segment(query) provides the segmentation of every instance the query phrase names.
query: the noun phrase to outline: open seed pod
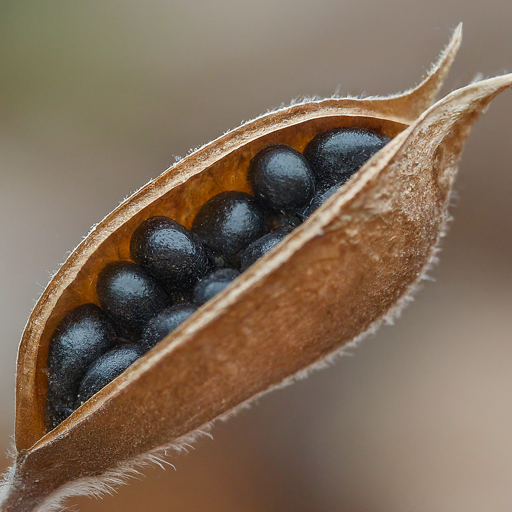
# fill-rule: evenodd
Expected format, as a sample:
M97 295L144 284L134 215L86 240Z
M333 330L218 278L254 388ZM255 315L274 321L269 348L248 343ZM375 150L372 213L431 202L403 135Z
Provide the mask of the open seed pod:
M209 426L213 420L311 368L376 327L403 305L430 263L445 222L450 193L463 144L479 114L498 93L512 85L512 74L478 82L456 91L430 107L460 43L460 26L436 66L419 86L401 95L371 99L328 99L301 103L261 116L192 153L134 194L92 230L52 279L30 317L19 348L16 399L16 462L3 483L3 512L58 509L63 498L75 494L98 494L121 482L132 466L157 459L170 446L178 447ZM198 209L211 197L224 190L248 191L247 170L250 159L266 145L277 142L289 144L300 152L316 134L334 127L363 127L379 130L393 139L316 212L219 295L199 309L187 321L51 431L46 431L44 413L47 388L46 365L49 341L57 324L72 307L88 302L98 302L95 289L96 275L109 262L129 258L130 235L143 220L153 215L167 215L189 228Z

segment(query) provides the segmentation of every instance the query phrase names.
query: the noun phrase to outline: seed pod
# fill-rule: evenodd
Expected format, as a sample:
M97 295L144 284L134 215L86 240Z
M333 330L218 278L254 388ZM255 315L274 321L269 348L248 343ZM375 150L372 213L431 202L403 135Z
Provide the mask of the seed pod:
M195 151L125 201L90 233L55 275L36 306L24 332L18 358L16 414L16 462L4 492L3 512L46 510L60 498L87 491L98 494L107 488L102 482L121 475L139 462L153 460L163 448L179 444L246 401L279 385L378 326L405 302L430 262L445 221L449 196L463 144L476 118L499 92L512 86L512 74L477 82L454 92L429 108L450 66L460 40L459 28L437 66L419 86L403 95L371 99L330 99L302 103L264 115ZM380 131L393 139L292 233L139 360L90 399L50 433L45 431L44 408L47 386L46 367L49 339L60 319L76 305L96 301L95 278L106 263L129 258L129 240L136 227L151 216L166 215L188 228L200 207L213 196L225 190L249 191L247 172L250 159L271 142L286 144L301 152L314 135L338 127L361 127Z

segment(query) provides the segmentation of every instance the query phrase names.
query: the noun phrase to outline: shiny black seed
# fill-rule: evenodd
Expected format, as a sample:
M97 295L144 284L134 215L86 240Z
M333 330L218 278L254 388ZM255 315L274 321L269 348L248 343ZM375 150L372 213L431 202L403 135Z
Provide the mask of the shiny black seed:
M301 212L304 208L296 210L269 211L267 214L266 224L268 232L276 230L290 232L297 227L303 222L303 216Z
M307 209L305 211L303 216L308 217L326 201L330 197L339 189L340 185L334 185L334 186L322 192L316 193Z
M234 191L227 191L213 197L202 206L193 222L192 231L198 235L203 244L207 245L212 251L225 257L228 262L233 260L236 254L265 233L265 217L262 210L254 198L246 193Z
M75 408L79 407L111 381L119 375L141 356L141 352L139 348L133 345L124 345L113 348L109 351L98 358L90 367L83 378L74 404Z
M129 339L133 339L139 336L145 324L153 317L170 305L171 301L167 295L152 277L138 265L129 261L110 262L100 273L97 282L97 292L103 310L112 318L121 334Z
M50 341L48 360L48 390L46 408L47 423L50 429L54 428L70 415L74 408L74 402L81 381L87 370L92 363L114 345L117 336L110 321L102 310L96 304L88 303L79 306L70 311L59 324L55 330Z
M150 349L175 329L197 310L197 306L190 304L182 304L165 309L157 316L150 320L143 330L141 337L138 343L144 352Z
M165 285L168 290L185 290L193 288L198 279L206 275L212 268L206 252L198 238L192 233L179 223L165 216L155 216L147 219L136 229L131 238L130 249L132 259L159 281Z
M215 271L209 275L201 279L196 285L194 291L194 302L198 305L202 305L219 293L231 283L239 274L237 270L230 268L224 268Z
M391 140L388 136L377 132L365 129L340 128L324 132L314 137L305 148L304 154L317 178L317 188L324 190L336 184L341 185L353 174L372 156Z
M278 209L299 207L307 205L315 192L315 177L306 159L297 151L289 146L282 144L277 144L262 148L250 162L248 178L257 199L261 201L268 208Z
M247 247L239 256L241 273L249 267L281 241L286 236L287 232L278 231L274 231L260 238Z

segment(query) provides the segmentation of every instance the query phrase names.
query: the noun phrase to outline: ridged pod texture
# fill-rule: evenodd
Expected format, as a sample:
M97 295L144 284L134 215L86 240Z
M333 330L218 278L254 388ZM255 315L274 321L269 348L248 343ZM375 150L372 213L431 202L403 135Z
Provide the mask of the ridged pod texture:
M300 375L375 328L405 303L431 261L446 219L448 203L461 151L473 123L494 97L512 84L512 74L479 81L456 91L430 106L453 60L461 38L460 26L440 59L419 87L389 98L351 99L333 98L296 104L260 117L228 133L192 153L133 195L97 225L57 272L34 309L24 332L18 358L16 417L16 460L3 489L3 512L55 511L66 496L83 493L100 494L108 485L118 484L134 464L152 461L161 450L190 439L217 418L229 414L244 403ZM52 333L68 311L81 304L98 302L95 278L108 263L130 259L130 238L138 226L147 218L164 214L189 229L198 211L212 196L228 191L250 192L247 176L250 160L269 144L286 144L301 153L315 136L328 130L354 127L376 130L392 139L303 223L219 294L50 432L45 430L44 405L46 400L48 347Z

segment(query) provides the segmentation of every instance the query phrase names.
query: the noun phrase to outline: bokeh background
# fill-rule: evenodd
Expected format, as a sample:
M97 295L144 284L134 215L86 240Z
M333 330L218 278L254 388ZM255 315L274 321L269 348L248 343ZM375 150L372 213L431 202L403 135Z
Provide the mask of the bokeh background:
M403 90L418 82L459 21L464 21L464 42L443 93L468 83L478 71L489 76L512 68L511 0L411 2L407 0L202 1L126 0L50 1L0 0L0 449L4 454L12 436L15 358L20 334L34 302L59 264L90 228L130 193L168 167L178 156L263 112L301 95L343 93L387 94ZM463 156L449 236L444 240L440 265L431 274L437 281L428 283L393 328L386 327L332 367L260 400L258 405L214 429L214 440L203 440L192 453L170 459L178 470L145 470L146 476L101 501L78 499L71 502L84 511L269 511L432 512L511 511L512 499L512 92L501 95L474 129ZM8 461L0 456L2 469Z

